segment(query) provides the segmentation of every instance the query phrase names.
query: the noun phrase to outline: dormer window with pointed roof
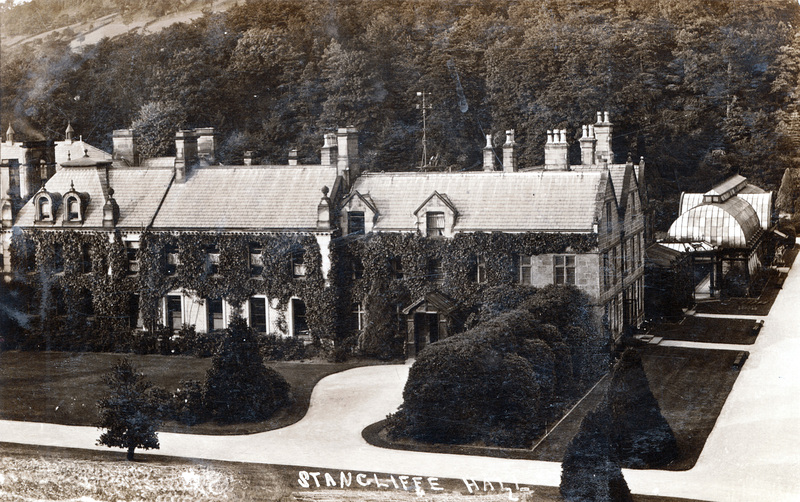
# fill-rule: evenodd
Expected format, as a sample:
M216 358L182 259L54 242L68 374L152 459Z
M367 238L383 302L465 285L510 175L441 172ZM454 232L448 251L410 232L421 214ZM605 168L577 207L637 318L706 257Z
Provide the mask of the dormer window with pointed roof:
M417 228L428 237L452 237L458 213L455 207L446 194L440 194L435 190L413 213L417 220Z
M43 187L34 195L35 223L45 223L52 224L55 220L55 215L57 211L60 198L59 194L50 193Z
M74 184L71 182L70 190L64 195L64 203L65 207L64 218L64 223L82 223L84 220L84 212L86 204L87 195L77 192L74 187Z

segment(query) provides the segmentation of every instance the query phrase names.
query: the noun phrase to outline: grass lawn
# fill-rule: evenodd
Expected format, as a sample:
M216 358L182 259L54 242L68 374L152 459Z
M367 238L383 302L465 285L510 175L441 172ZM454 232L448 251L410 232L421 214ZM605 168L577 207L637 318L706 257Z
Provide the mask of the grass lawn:
M662 469L673 470L687 470L694 465L739 373L731 368L737 352L733 351L691 349L645 345L639 349L652 392L658 401L663 414L675 433L680 451L679 458ZM560 423L549 425L550 432L532 450L501 448L491 448L469 445L445 445L421 443L410 440L393 442L387 439L382 422L369 426L363 434L367 441L381 447L433 452L492 456L506 458L528 459L561 462L567 446L578 430L583 417L603 399L608 379L604 378L596 386Z
M281 502L334 500L344 502L393 501L467 502L478 500L517 500L529 502L555 502L561 500L557 487L525 486L512 486L514 498L510 497L508 491L502 492L496 479L480 496L468 495L464 480L439 478L435 481L441 491L426 490L424 498L415 493L411 479L414 473L381 473L365 472L372 485L363 488L355 481L359 472L344 471L352 477L351 487L325 488L324 473L330 473L339 484L342 471L316 468L211 461L195 459L179 459L143 453L137 454L138 462L125 462L123 452L79 450L0 443L0 463L3 467L0 479L0 500L136 500L147 501L166 500L199 502L224 500ZM320 472L318 489L311 479L307 489L298 483L300 471ZM685 499L635 495L635 502L690 502ZM399 475L408 476L409 489L394 488L389 481L390 474L399 482ZM383 486L377 490L372 480L376 474ZM483 480L475 480L482 491L484 485ZM423 486L429 481L423 477Z
M754 320L737 319L709 318L685 316L680 323L663 323L652 326L648 333L655 336L660 336L668 340L677 340L699 342L738 344L754 344L758 334L753 332L753 328L756 324Z
M43 422L71 425L95 425L99 420L96 402L109 391L101 379L120 358L126 357L155 385L173 392L185 378L203 381L212 359L176 356L94 353L40 352L0 351L0 419ZM214 422L203 423L191 427L173 422L166 422L161 430L173 432L189 432L197 434L244 434L265 431L287 426L300 420L306 413L313 388L320 379L333 373L374 362L367 361L342 363L312 362L273 362L267 364L283 375L290 385L295 401L291 406L280 411L267 422L221 425Z

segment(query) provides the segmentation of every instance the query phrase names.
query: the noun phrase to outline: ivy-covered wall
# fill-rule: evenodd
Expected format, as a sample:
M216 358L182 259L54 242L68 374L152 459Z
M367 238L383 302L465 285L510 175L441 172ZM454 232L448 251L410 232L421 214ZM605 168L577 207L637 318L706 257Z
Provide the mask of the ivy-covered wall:
M339 237L331 243L331 273L326 279L323 274L321 251L314 234L285 234L174 232L145 232L139 236L138 273L130 274L123 234L119 232L30 229L14 234L11 251L17 281L28 282L34 292L29 308L40 329L54 329L46 320L67 319L77 329L91 317L94 327L107 332L128 330L136 307L145 327L153 330L163 323L162 300L170 291L189 292L197 298L224 298L236 311L255 295L265 295L278 303L279 310L285 310L293 296L305 301L307 321L312 337L342 340L353 334L353 304L361 303L371 319L393 315L424 294L438 289L461 305L460 319L467 325L476 314L476 307L488 301L503 303L495 296L522 286L516 285L515 255L578 254L597 252L596 234L508 233L457 234L453 239L429 238L417 234L385 233ZM251 273L250 254L253 248L261 249L262 272L256 276ZM293 273L292 256L302 255L306 275L296 278ZM220 254L215 274L209 266L208 250ZM478 282L478 262L485 262L485 280ZM138 295L138 307L130 305L133 294ZM168 269L168 251L174 254ZM398 336L403 326L397 323Z

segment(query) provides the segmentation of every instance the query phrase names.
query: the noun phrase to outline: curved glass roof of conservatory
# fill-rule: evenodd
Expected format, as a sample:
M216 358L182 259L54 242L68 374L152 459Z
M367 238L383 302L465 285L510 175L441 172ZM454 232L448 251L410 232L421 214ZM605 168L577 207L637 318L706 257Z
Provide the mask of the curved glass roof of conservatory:
M669 230L669 240L676 242L707 242L716 246L731 248L747 248L760 233L761 227L757 213L748 202L738 197L733 197L723 202L707 203L696 206L683 213L674 221Z

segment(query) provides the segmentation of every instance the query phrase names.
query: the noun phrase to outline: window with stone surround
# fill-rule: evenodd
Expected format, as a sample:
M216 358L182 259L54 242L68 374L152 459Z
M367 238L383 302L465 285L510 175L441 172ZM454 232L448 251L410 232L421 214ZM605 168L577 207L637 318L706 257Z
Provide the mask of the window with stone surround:
M561 285L575 285L575 255L554 255L554 284Z

